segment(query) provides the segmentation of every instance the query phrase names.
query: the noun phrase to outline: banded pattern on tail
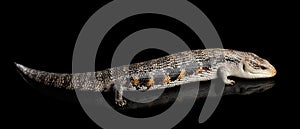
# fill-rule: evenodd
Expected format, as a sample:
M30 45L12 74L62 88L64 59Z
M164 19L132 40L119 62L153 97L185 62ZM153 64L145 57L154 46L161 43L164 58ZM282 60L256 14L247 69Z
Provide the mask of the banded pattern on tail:
M73 74L61 73L55 73L38 70L29 68L24 66L20 64L15 63L16 66L19 70L24 76L37 82L48 86L53 86L59 88L63 88L73 90L73 89L86 90L91 91L100 92L107 88L111 88L107 86L111 86L110 75L110 70L106 70L95 72L77 73Z

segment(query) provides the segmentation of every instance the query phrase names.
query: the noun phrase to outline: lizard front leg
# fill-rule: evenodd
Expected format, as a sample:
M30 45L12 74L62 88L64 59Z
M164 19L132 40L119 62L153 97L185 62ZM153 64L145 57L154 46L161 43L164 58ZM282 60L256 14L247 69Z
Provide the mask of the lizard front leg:
M227 78L230 74L228 71L230 71L225 67L223 66L219 68L217 72L219 78L221 78L223 82L227 85L234 85L235 83L235 81Z

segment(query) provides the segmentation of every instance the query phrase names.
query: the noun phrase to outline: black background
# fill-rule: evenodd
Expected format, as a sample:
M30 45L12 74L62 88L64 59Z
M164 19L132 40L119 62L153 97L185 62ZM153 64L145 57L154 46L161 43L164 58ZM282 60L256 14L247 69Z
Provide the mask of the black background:
M2 106L4 112L2 116L10 128L18 126L25 127L34 128L53 127L51 128L61 127L74 128L78 127L91 128L99 128L96 124L92 122L84 112L79 104L75 102L62 100L40 91L32 87L23 80L16 71L13 62L17 62L33 68L55 72L71 72L72 54L77 37L81 29L90 16L109 1L102 1L98 0L90 1L67 1L63 2L57 0L44 2L40 1L23 2L21 1L7 4L9 8L4 10L6 19L5 17L3 28L7 28L4 38L5 40L2 52L5 59L9 60L2 63L6 65L3 69L9 72L2 77L6 83L1 84L1 93L4 104ZM253 52L260 56L269 60L277 69L278 73L276 77L271 79L275 80L276 84L273 88L263 93L246 96L229 96L223 97L217 109L208 121L203 124L198 124L198 117L202 106L196 105L184 120L177 125L178 128L189 126L196 128L209 128L217 126L229 127L230 128L273 126L283 125L287 127L294 125L298 115L298 110L295 105L300 102L296 98L298 95L296 88L298 85L293 83L295 76L291 75L298 71L295 61L298 57L296 43L294 39L296 27L293 26L294 18L298 16L291 3L267 2L233 2L229 3L213 1L209 2L205 2L193 0L191 2L201 9L211 21L214 25L223 43L224 48L227 48ZM108 33L99 49L96 61L97 65L96 69L104 69L110 66L110 58L115 48L121 40L135 31L145 28L155 27L165 29L174 33L181 38L194 49L204 48L198 43L202 41L188 28L180 22L165 16L150 14L145 14L126 19L118 24ZM152 50L144 52L137 57L135 61L140 61L164 55L163 52L154 54Z

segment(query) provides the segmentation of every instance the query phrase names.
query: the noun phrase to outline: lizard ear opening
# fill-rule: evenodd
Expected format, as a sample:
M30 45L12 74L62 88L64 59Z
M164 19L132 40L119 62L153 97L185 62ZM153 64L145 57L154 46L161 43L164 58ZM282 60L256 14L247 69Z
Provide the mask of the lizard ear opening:
M243 67L242 65L243 71L246 71L246 65L244 61L243 63Z
M245 61L243 61L242 67L243 71L247 73L251 73L252 71L251 67L249 65L249 61L248 63L246 59Z
M242 68L244 72L248 72L249 70L247 68L248 63L249 59L246 57L243 62L243 64Z

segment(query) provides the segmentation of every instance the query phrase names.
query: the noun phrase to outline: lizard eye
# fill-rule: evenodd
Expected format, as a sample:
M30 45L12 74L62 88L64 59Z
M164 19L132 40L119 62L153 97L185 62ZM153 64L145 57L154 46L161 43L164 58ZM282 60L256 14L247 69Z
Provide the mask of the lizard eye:
M260 67L262 70L266 70L268 68L264 66L260 66Z

